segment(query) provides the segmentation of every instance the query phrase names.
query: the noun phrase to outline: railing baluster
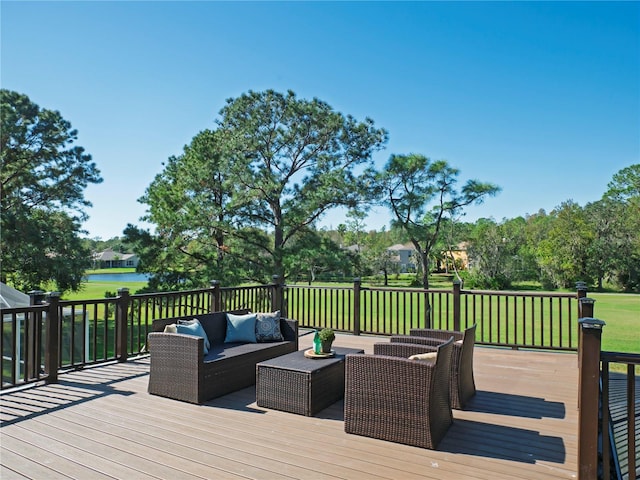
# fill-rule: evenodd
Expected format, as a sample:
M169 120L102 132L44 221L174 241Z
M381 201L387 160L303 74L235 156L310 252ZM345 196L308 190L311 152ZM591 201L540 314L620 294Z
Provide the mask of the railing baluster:
M91 351L93 352L92 359L93 363L97 361L97 353L98 355L97 349L98 327L98 321L97 323L98 315L98 304L92 304L93 312L91 316L91 322L93 333L92 331L91 346L90 352Z
M14 314L11 321L11 353L10 357L11 367L11 380L13 384L21 383L21 360L22 356L21 339L21 322L18 321L18 315Z
M513 342L510 341L510 331L509 304L509 297L503 297L499 296L499 302L503 299L504 307L504 311L505 339L505 343L508 345L513 346ZM499 308L499 320L500 318L500 306Z
M628 478L632 478L636 471L636 460L635 456L637 451L636 447L635 428L635 366L632 364L628 364L627 367L627 445L627 453L628 457L627 461L628 471Z
M24 359L23 364L24 362L23 377L25 382L29 380L31 376L30 374L31 366L30 355L31 357L31 347L29 339L31 332L30 324L30 319L25 314L24 323L24 333L23 352L22 356ZM20 362L20 359L17 360Z
M544 300L541 296L540 299L540 344L543 345L545 344L544 337Z
M559 297L558 301L559 305L558 318L558 328L559 342L559 346L561 347L565 346L564 342L563 333L563 299Z
M490 299L487 306L486 295L481 294L481 314L488 324L489 328L489 343L497 342L497 340L493 340L496 338L495 329L493 322L493 310L491 307L491 301Z
M522 347L573 350L573 295L476 291L459 291L464 298L454 299L452 290L375 287L367 288L345 287L283 286L282 295L288 316L299 319L301 326L316 327L327 326L338 330L378 334L407 333L410 328L428 325L438 328L466 328L472 323L479 323L477 343ZM131 295L126 320L122 326L116 326L114 312L116 299L108 299L59 302L58 343L57 369L64 365L76 366L117 358L119 329L126 331L127 353L139 353L146 340L152 321L157 318L195 314L210 311L214 306L220 310L247 308L257 311L269 309L275 292L273 285L242 287L213 287L189 291ZM35 348L35 323L17 326L16 318L6 315L2 330L5 382L12 385L37 378L40 351ZM23 335L26 342L20 351ZM9 371L13 371L13 378L9 378ZM541 302L538 310L536 298ZM68 312L64 319L62 312ZM75 318L81 313L82 319Z
M609 377L609 362L605 360L601 363L602 373L601 371L602 387L602 425L601 429L602 447L602 459L603 465L608 466L611 459L610 455L609 418L610 414L609 409L609 390L610 386ZM610 480L610 469L603 466L603 480Z
M530 316L531 314L531 340L530 344L535 346L535 331L536 331L535 327L536 323L535 310L535 300L532 296L530 299L531 309Z

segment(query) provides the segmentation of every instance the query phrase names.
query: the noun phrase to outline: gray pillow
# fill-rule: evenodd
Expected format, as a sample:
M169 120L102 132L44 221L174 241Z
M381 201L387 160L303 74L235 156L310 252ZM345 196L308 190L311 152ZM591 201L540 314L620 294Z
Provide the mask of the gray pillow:
M255 330L257 342L266 342L283 341L284 339L280 327L280 311L269 313L256 313L256 321Z

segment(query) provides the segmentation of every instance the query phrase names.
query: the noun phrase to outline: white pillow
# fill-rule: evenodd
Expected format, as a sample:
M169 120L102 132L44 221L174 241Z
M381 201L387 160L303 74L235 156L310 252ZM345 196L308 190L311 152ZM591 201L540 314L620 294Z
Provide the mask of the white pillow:
M425 361L428 363L435 363L437 356L437 352L428 352L430 353L426 353L411 355L408 359L413 360Z

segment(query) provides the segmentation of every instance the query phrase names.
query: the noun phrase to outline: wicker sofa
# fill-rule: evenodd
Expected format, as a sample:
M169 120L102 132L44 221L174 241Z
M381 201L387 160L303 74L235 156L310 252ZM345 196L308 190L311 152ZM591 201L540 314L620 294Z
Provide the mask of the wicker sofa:
M148 345L150 357L149 393L187 402L199 404L209 400L255 384L256 378L256 363L298 350L298 320L280 318L280 329L285 341L264 343L225 343L227 320L226 311L206 314L155 320L148 336ZM189 320L198 319L204 329L211 344L208 354L204 355L204 339L191 335L172 333L164 333L165 326L175 323L179 320ZM232 312L238 314L247 313L247 310Z

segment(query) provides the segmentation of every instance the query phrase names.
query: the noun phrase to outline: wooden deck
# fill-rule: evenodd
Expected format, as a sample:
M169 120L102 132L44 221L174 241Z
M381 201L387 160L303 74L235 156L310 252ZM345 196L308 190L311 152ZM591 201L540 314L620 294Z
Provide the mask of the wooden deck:
M577 478L577 358L575 354L532 352L476 347L475 372L478 393L466 412L454 410L454 424L436 451L427 450L344 433L341 401L312 418L260 408L255 405L255 389L251 387L198 406L147 394L148 357L121 364L111 364L61 375L60 382L7 393L0 396L1 427L0 432L0 477L4 480L29 478L36 479L76 478L81 479L345 479L486 479L554 479ZM371 344L385 339L338 335L336 345L372 350ZM301 349L310 347L311 335L301 337Z

